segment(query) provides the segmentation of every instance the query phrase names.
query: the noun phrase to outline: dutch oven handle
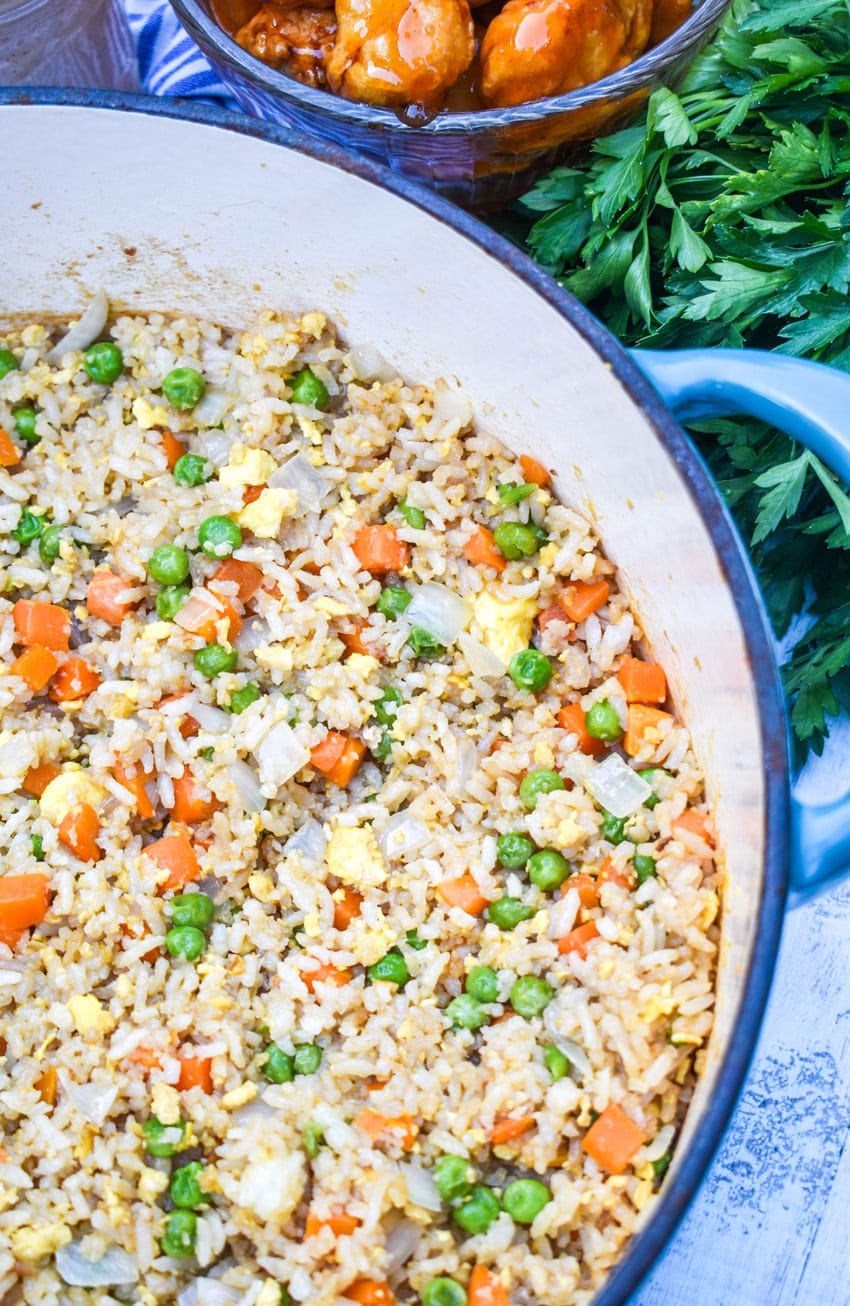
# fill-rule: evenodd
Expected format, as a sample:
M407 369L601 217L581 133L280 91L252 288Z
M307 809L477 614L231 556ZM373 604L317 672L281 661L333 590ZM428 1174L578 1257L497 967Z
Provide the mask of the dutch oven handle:
M671 352L636 350L630 354L672 412L683 422L709 417L747 414L771 424L796 439L823 460L845 483L850 484L850 375L830 367L764 351L697 349ZM792 839L790 870L792 887L801 892L810 891L850 867L850 788L842 797L821 805L805 802L792 792Z

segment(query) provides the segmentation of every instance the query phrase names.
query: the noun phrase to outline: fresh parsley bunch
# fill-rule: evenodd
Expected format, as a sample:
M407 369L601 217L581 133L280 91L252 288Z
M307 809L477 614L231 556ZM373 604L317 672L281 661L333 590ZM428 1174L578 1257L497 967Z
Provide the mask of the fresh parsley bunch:
M813 358L850 371L850 10L847 0L736 0L716 40L696 60L677 95L665 88L653 93L643 122L594 143L585 166L555 169L522 199L519 214L534 222L526 239L533 254L626 343L656 347L753 346ZM794 729L800 743L821 752L830 717L850 707L850 499L828 468L789 439L753 421L715 421L694 426L698 442L749 543L776 632L781 636L804 608L814 621L795 645L784 670Z

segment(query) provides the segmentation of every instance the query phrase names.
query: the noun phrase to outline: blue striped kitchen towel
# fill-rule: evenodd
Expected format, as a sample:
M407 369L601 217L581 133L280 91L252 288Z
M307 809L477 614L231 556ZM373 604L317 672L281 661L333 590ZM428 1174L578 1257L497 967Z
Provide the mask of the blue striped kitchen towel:
M238 107L200 50L184 30L167 0L122 0L137 50L141 88L150 94L206 100L233 109Z

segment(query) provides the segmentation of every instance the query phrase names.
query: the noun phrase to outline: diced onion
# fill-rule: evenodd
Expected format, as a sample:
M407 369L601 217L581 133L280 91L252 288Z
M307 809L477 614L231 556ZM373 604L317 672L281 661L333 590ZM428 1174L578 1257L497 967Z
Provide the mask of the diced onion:
M306 456L301 453L297 453L270 476L268 484L273 487L289 489L296 493L299 506L303 511L318 512L333 488L328 481L312 464Z
M469 397L462 391L456 387L438 383L435 392L434 411L434 418L444 422L456 422L461 428L470 424L473 417L473 409Z
M267 622L258 617L250 617L245 620L241 630L233 641L234 645L240 653L247 654L253 653L259 648L272 642L272 634L271 629Z
M80 318L46 355L46 360L50 365L58 364L68 354L87 349L102 333L108 318L109 304L105 290L101 287L96 292L92 300Z
M193 410L193 420L199 427L214 428L219 426L231 405L231 396L223 389L216 387L208 387L203 396Z
M322 825L314 818L308 817L289 839L284 847L284 856L295 852L300 855L305 864L318 866L322 862L327 848L328 837Z
M228 766L226 774L228 779L233 785L239 796L245 811L249 813L257 813L263 811L266 805L266 800L261 790L259 779L255 770L246 762L238 760Z
M467 601L448 587L437 582L427 582L417 589L405 615L409 625L421 627L442 644L447 646L453 644L469 622L472 615L472 607Z
M310 762L310 751L301 743L288 723L282 721L272 728L254 752L259 765L261 783L279 788L293 777Z
M423 822L412 816L406 811L399 811L390 816L383 831L379 837L378 841L385 858L389 860L402 859L411 853L420 850L429 837L429 831Z
M475 745L468 736L463 736L456 739L457 747L453 774L449 778L447 785L448 792L455 796L463 794L467 785L477 769L478 755Z
M462 632L458 637L458 642L467 662L472 675L485 678L501 678L505 673L505 668L501 659L483 644L466 632Z
M241 1300L242 1295L240 1291L230 1288L217 1279L206 1277L201 1277L193 1280L176 1298L178 1306L233 1306Z
M405 1176L409 1200L414 1204L426 1210L439 1213L442 1209L442 1201L434 1179L429 1171L415 1163L402 1163L401 1168Z
M638 810L652 794L652 787L644 780L616 754L612 754L590 771L585 782L588 790L595 799L616 818L628 817Z
M225 732L229 727L231 719L228 713L217 707L198 701L191 707L191 715L203 730L215 735Z
M237 435L216 429L207 429L200 436L198 442L199 453L213 466L218 468L228 462L231 450Z
M60 1078L63 1089L74 1106L86 1119L97 1125L103 1124L118 1094L118 1086L96 1082L76 1084L64 1071L60 1071Z
M370 383L375 381L388 382L398 375L397 371L375 347L370 345L352 347L349 354L349 362L358 380Z
M78 1242L71 1242L57 1249L55 1253L55 1265L66 1285L86 1288L120 1286L136 1283L139 1277L139 1271L135 1258L119 1247L111 1247L99 1260L93 1261L83 1255Z

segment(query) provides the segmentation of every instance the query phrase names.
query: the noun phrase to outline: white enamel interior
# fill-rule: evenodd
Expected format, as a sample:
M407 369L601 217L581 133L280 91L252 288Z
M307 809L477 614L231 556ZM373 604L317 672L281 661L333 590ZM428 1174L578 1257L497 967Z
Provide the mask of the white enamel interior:
M697 1128L737 1012L755 927L763 872L765 788L754 683L741 626L706 527L649 423L604 362L557 311L489 254L434 218L376 186L297 153L215 127L85 107L2 107L3 139L16 145L4 154L2 195L5 260L0 287L0 316L77 312L101 283L114 302L145 310L192 311L236 326L262 307L321 308L336 320L350 344L373 342L412 379L457 375L474 402L479 422L510 445L558 469L559 497L593 517L685 715L716 811L729 874L717 1024L686 1132Z

